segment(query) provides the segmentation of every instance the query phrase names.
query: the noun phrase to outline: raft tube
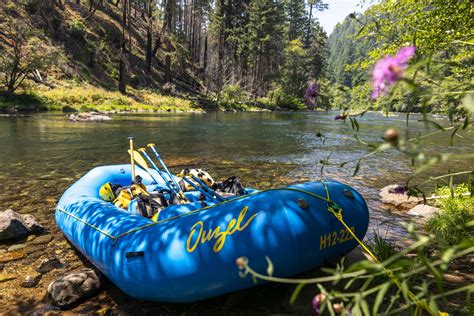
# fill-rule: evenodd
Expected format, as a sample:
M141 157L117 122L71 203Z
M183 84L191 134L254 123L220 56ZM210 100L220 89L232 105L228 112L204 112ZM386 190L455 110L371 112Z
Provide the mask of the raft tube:
M344 220L354 231L357 237L362 240L368 228L369 214L366 202L356 190L339 182L311 182L293 185L283 188L258 191L220 203L201 208L182 207L184 211L180 212L178 206L173 206L172 216L166 216L167 209L162 210L163 216L156 223L147 218L132 214L100 199L98 192L101 185L107 182L129 185L131 177L130 165L115 165L94 168L71 186L62 196L55 211L56 223L70 242L118 287L130 296L142 300L176 302L193 302L250 287L255 285L250 277L240 278L236 264L236 258L246 256L254 270L265 274L268 264L265 257L270 259L274 267L274 276L291 277L320 265L326 260L338 258L348 253L358 244L328 208L325 198L328 192L331 200L341 207ZM136 170L148 186L152 184L152 178L140 168Z

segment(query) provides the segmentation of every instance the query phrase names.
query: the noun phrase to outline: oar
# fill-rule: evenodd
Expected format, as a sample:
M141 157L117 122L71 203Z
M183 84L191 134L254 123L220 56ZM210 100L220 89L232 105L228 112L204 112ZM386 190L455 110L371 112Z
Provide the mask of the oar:
M156 179L149 170L148 164L146 162L139 152L135 151L133 151L133 154L129 149L128 151L131 156L133 155L133 159L135 160L136 164L147 172L155 183L158 184L158 182Z
M140 148L138 151L143 154L143 155L158 173L165 182L170 190L178 194L178 196L181 200L182 201L187 203L188 201L186 197L179 186L174 180L172 176L169 173L168 176L174 181L172 182L168 181L162 172L156 165L146 152L145 148ZM173 190L173 183L175 184L175 188Z
M130 145L130 149L129 150L131 158L131 162L132 178L132 184L135 180L135 166L134 161L135 163L134 156L133 141L134 137L128 137Z
M193 175L191 175L191 178L197 182L202 188L210 194L216 196L217 199L221 202L225 201L225 199L216 192L209 187L202 181L198 178Z
M172 188L172 187L169 182L165 177L161 170L157 168L156 164L151 159L146 152L147 151L143 148L139 148L138 150L152 166L158 173L165 183L170 191L175 192L176 192L176 190ZM143 158L140 154L140 156L143 160Z
M191 181L185 177L182 178L182 179L198 191L202 193L205 196L212 201L216 202L216 203L220 202L220 201L216 199L203 189L198 186Z
M162 160L160 156L156 150L153 143L149 143L151 144L147 144L147 147L151 148L157 159L167 174L174 184L178 191L180 195L184 196L184 194L182 192L180 187L176 181L174 177L168 169L165 164Z
M147 163L145 160L138 151L134 150L133 153L129 148L128 152L134 159L136 164L143 168L149 168Z
M173 182L176 187L179 188L179 185L178 185L163 161L158 153L155 148L155 144L151 143L146 145L148 146L147 147L151 148L157 159L169 177Z

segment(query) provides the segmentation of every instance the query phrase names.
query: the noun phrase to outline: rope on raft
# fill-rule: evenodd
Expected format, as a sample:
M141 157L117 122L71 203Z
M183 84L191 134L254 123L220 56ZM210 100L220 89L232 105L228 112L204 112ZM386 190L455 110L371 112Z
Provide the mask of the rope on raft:
M343 218L343 210L338 204L331 200L329 191L324 181L321 181L326 192L326 197L321 196L305 190L294 188L281 188L267 189L224 201L220 203L198 209L187 213L174 216L158 222L148 224L131 230L115 236L108 233L78 217L60 208L56 209L70 216L97 231L114 240L113 244L114 246L118 239L126 235L169 221L185 216L197 213L211 208L217 206L256 195L262 193L272 191L290 191L299 192L322 200L327 202L327 210L334 215L358 243L369 255L376 263L380 264L381 268L398 288L402 291L402 285L399 280L393 272L385 267L372 252L356 235L345 222ZM430 308L426 299L419 299L412 291L408 289L408 296L413 301L416 306L415 312L415 316L422 315L423 310L427 311L430 315L436 315L431 308ZM443 312L439 312L439 316L446 316L450 314Z

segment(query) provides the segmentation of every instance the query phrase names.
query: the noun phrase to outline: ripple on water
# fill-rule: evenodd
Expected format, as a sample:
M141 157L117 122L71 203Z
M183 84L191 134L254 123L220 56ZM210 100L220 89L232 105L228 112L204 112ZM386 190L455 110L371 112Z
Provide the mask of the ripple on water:
M173 172L178 172L185 167L198 167L209 171L215 179L221 180L231 175L237 175L245 185L262 189L328 177L354 186L366 199L371 210L371 229L389 229L398 238L406 235L398 223L406 218L400 213L390 213L378 200L378 190L384 186L396 182L403 183L412 172L403 156L392 150L368 159L362 164L358 175L352 178L355 162L347 164L344 168L326 166L322 175L319 161L331 155L331 160L338 163L349 160L354 160L368 153L367 147L354 140L350 122L333 121L334 113L316 112L312 113L250 113L168 114L120 115L110 124L69 124L63 115L44 114L24 117L10 116L0 118L0 182L2 186L0 193L0 211L11 207L16 211L35 214L43 221L53 224L53 208L64 190L94 166L129 162L127 136L135 136L137 148L153 141ZM378 113L367 113L359 122L361 126L359 136L363 141L374 143L380 141L385 130L392 126L403 131L406 117L402 115L385 118ZM474 133L466 133L463 138L456 139L451 152L473 151ZM428 152L437 153L449 142L449 135L439 136L426 140ZM417 116L412 114L413 123L408 131L413 135L426 129L424 125L416 122ZM472 168L472 162L462 161L456 164L455 169ZM445 172L448 167L440 166L435 173ZM386 225L389 220L394 227Z

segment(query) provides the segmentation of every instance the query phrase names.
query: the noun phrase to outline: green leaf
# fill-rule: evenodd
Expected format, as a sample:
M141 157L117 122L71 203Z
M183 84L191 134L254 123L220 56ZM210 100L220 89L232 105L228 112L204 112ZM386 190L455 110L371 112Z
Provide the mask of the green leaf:
M268 266L267 268L267 272L268 276L272 276L274 271L274 267L271 261L268 256L265 256L265 258L267 262Z
M361 301L361 307L364 315L370 315L370 310L368 304L366 300L362 298Z
M462 126L462 130L465 130L469 124L469 116L466 116L466 117Z
M352 175L353 177L356 176L359 171L360 167L361 160L359 159L355 168L353 175Z
M467 95L463 98L462 103L463 107L465 108L468 113L474 114L474 93L473 95L472 93Z
M459 129L460 127L461 129L461 125L460 125L456 127L451 135L450 140L450 146L453 146L454 142L454 137Z
M299 294L306 284L305 283L301 283L300 285L299 283L293 292L291 296L289 304L292 305L296 300L299 295Z
M422 120L418 120L418 122L423 122L428 123L432 125L438 129L443 131L446 129L438 123L434 121L427 119L420 119Z
M378 313L379 308L385 297L386 292L387 292L391 285L390 283L385 283L381 289L379 290L375 299L372 311L372 315L377 315Z

